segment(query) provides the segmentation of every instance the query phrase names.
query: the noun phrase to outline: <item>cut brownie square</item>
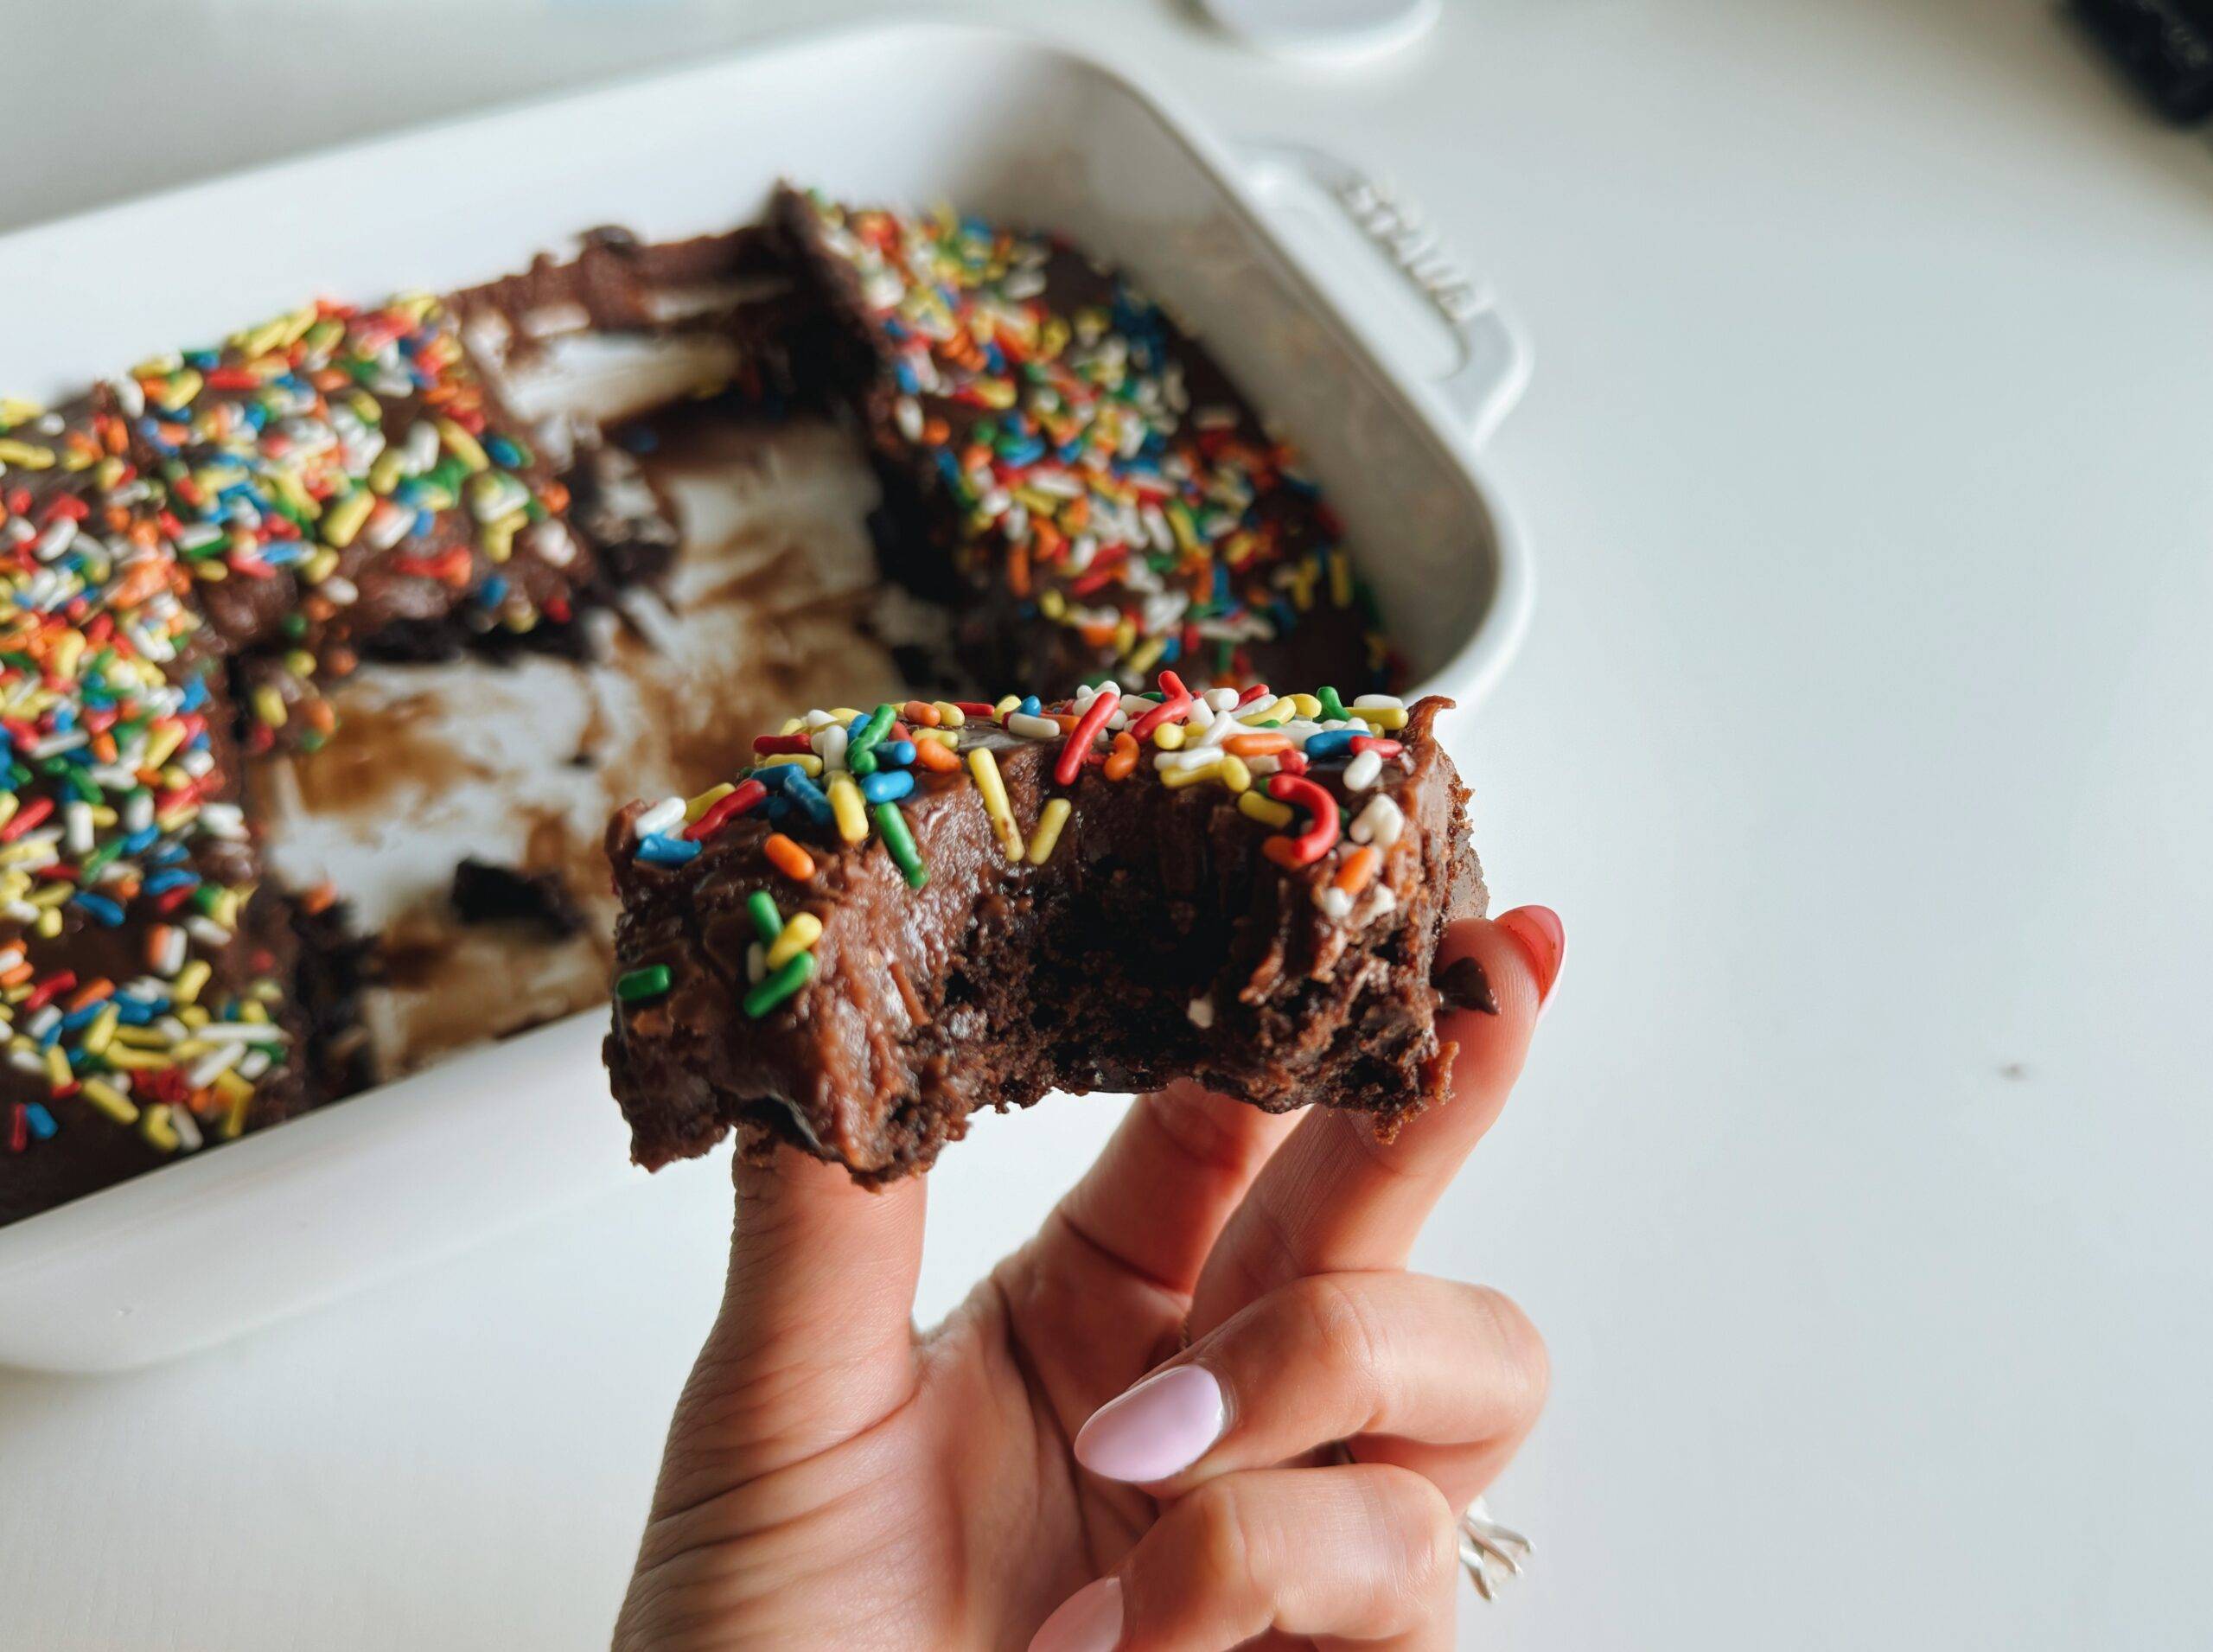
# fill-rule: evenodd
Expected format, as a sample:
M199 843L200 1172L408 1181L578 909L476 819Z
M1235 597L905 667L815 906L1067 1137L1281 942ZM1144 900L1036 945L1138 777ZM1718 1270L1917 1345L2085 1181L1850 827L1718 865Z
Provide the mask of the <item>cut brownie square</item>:
M774 210L830 309L830 345L811 349L809 365L845 390L873 445L883 487L887 568L925 595L957 603L963 659L976 680L997 688L1024 682L1051 694L1106 679L1133 688L1166 665L1196 685L1333 680L1388 689L1396 673L1368 590L1355 572L1335 519L1288 443L1272 435L1211 355L1132 282L1062 239L944 213L915 217L783 189Z
M205 633L163 529L161 492L132 467L124 421L105 388L48 413L17 404L0 405L0 1225L290 1113L301 1104L301 1020L288 993L297 948L287 902L258 886L258 860L241 811L238 755Z
M608 1063L639 1162L649 1167L704 1151L732 1128L749 1151L788 1141L875 1183L926 1168L977 1108L1029 1106L1050 1088L1142 1090L1187 1075L1272 1111L1316 1102L1369 1112L1384 1132L1442 1095L1450 1051L1435 1036L1434 948L1449 917L1481 910L1483 887L1463 818L1465 793L1432 728L1447 701L1234 692L1191 692L1170 672L1155 697L1122 697L1112 686L1063 702L921 703L811 713L756 741L756 767L700 797L631 805L611 823L607 845L622 905Z
M361 651L388 639L405 654L422 652L426 632L463 638L565 621L592 567L561 517L566 497L519 423L507 414L466 355L453 315L437 299L418 295L368 309L317 303L236 335L221 346L143 363L124 384L140 463L167 491L177 554L193 575L214 638L224 650L260 660L248 678L249 746L260 749L281 737L312 747L329 732L329 716L316 682L352 670Z

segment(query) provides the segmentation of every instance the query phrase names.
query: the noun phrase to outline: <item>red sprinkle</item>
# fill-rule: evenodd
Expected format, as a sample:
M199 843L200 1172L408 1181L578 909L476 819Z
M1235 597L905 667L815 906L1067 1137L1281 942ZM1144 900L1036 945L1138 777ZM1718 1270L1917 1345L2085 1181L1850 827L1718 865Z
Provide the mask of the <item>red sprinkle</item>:
M1399 740L1378 737L1362 735L1354 737L1349 743L1349 749L1355 756L1371 749L1386 758L1400 756L1405 749Z
M1055 767L1055 780L1062 787L1074 784L1097 735L1117 707L1120 697L1119 688L1110 684L1102 686L1077 721L1062 750Z
M0 830L0 842L13 842L32 829L54 812L54 803L50 798L37 796L23 806Z
M743 815L759 805L767 796L765 786L756 779L746 779L711 807L698 819L686 828L681 835L686 840L703 841L732 820Z
M1135 739L1142 741L1161 724L1172 721L1180 722L1188 718L1195 702L1189 690L1174 671L1163 670L1157 679L1164 701L1142 715L1129 730Z
M1281 772L1269 777L1268 794L1278 800L1308 809L1312 817L1305 831L1295 837L1285 835L1272 836L1263 846L1265 854L1274 863L1289 868L1311 864L1327 853L1339 838L1339 813L1334 795L1311 780Z
M758 754L807 754L812 751L811 738L806 732L797 732L788 735L766 735L756 737L753 742L753 749Z

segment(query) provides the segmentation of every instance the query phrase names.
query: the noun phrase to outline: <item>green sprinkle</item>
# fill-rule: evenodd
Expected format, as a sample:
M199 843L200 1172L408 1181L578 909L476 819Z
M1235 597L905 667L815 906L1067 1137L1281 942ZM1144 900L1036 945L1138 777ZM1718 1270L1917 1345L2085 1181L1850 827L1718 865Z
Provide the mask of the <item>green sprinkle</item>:
M760 1019L797 993L812 976L816 964L813 952L801 952L749 989L743 1001L743 1012L750 1018Z
M766 890L756 890L748 898L747 906L758 938L763 946L771 945L781 936L783 921L774 899Z
M894 802L886 802L875 805L875 817L888 850L911 889L920 890L928 883L929 873L921 857L902 812Z
M669 966L655 965L625 972L616 981L615 991L618 999L634 1001L661 996L669 991L672 977Z
M1347 717L1347 711L1336 689L1330 686L1323 686L1316 692L1321 706L1321 716L1323 720L1344 720Z

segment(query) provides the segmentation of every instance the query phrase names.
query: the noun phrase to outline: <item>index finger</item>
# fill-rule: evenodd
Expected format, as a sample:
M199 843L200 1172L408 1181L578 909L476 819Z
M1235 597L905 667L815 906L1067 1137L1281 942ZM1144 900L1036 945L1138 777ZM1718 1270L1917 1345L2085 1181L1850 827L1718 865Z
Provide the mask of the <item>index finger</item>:
M1470 920L1451 926L1438 952L1438 972L1472 958L1489 983L1497 1013L1454 1008L1439 1014L1439 1036L1457 1043L1450 1101L1413 1118L1388 1143L1377 1139L1369 1119L1342 1110L1314 1110L1270 1160L1228 1224L1198 1279L1188 1325L1190 1336L1202 1336L1276 1287L1306 1275L1400 1266L1432 1209L1500 1112L1523 1063L1537 1014L1559 963L1559 921L1544 909L1525 909L1494 921Z

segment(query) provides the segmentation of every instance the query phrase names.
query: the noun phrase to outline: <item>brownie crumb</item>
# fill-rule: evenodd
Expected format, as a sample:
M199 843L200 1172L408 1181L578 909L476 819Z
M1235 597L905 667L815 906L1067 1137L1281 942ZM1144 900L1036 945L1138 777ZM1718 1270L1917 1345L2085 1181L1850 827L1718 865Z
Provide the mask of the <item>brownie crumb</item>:
M1460 1009L1496 1016L1501 1011L1481 963L1472 956L1462 956L1435 973L1432 982L1449 1005Z
M553 939L567 939L584 928L584 914L556 873L528 871L466 858L456 868L450 899L464 923L520 922L536 927Z

